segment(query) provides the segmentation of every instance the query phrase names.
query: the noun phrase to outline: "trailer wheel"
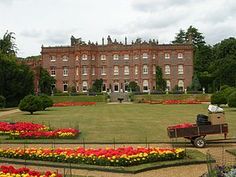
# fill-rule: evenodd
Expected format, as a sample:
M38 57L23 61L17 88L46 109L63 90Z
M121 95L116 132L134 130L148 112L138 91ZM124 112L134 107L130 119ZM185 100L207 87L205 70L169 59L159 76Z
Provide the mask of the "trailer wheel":
M203 137L199 137L195 139L194 142L194 146L198 148L202 148L205 147L206 143L205 139Z

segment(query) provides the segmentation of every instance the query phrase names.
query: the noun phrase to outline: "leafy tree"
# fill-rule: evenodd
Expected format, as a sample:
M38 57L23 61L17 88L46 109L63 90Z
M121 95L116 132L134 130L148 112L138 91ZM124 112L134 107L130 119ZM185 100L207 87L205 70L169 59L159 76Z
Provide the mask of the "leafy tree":
M171 42L174 44L178 44L189 43L189 42L193 43L194 46L198 46L197 47L205 44L204 37L198 30L198 29L192 26L189 26L189 27L186 32L182 29L180 29L179 33L176 34L175 39L175 40ZM191 39L193 41L188 41Z
M161 91L165 91L166 87L166 82L163 78L162 69L160 66L157 66L156 69L156 89Z
M3 37L0 41L0 95L3 95L6 99L6 105L7 107L12 106L14 106L18 105L20 100L25 96L29 94L33 93L34 86L33 81L34 78L33 73L29 68L28 66L22 64L18 64L16 61L16 54L17 49L14 40L15 40L14 33L10 32L10 33L6 32Z
M15 43L14 41L15 39L14 34L13 32L9 32L7 31L4 35L2 39L0 39L0 57L5 56L9 56L13 57L11 56L15 57L16 55L17 48Z
M135 81L131 81L130 83L129 81L128 89L132 91L133 92L139 92L140 91L140 87L138 85Z
M235 91L229 95L228 102L228 106L231 107L236 107L236 91Z
M200 90L201 89L201 85L198 78L197 74L195 73L193 77L191 86L191 90L196 91Z
M210 45L200 45L195 49L194 58L194 68L195 72L200 73L198 72L203 72L208 71L208 69L213 61L214 61L213 53L212 48Z
M92 92L101 92L102 87L103 83L103 79L96 79L92 86L91 91Z
M30 112L31 116L34 112L42 110L43 108L42 102L40 98L41 97L30 95L29 95L25 97L20 101L19 108L22 111Z
M6 98L4 96L0 95L0 108L4 108L6 104Z
M6 103L8 108L10 106L14 106L18 105L20 100L25 96L29 94L33 93L34 88L34 84L33 82L34 78L33 73L29 68L28 66L22 64L18 64L14 61L2 58L0 58L0 95L3 95L6 99Z
M213 51L215 60L211 66L210 66L209 70L212 74L214 76L215 80L219 82L219 85L223 85L236 86L236 39L231 37L231 38L226 39L217 44L213 47Z
M199 32L198 29L192 26L190 26L187 30L185 36L185 40L186 42L190 42L189 39L191 38L193 45L199 47L197 46L205 45L204 36L203 37L202 33Z
M175 40L171 42L174 44L182 44L186 42L186 34L184 30L180 29L179 33L176 34L175 39Z
M42 103L42 110L44 110L49 107L52 107L53 105L53 101L50 97L45 94L43 94L39 96L40 99Z
M211 99L211 104L217 104L219 106L222 104L227 104L227 100L222 92L219 92L212 94Z
M56 81L53 77L49 75L48 71L40 66L40 67L37 68L39 69L35 69L39 72L40 77L39 75L39 86L40 92L45 94L50 95L52 91L52 86Z

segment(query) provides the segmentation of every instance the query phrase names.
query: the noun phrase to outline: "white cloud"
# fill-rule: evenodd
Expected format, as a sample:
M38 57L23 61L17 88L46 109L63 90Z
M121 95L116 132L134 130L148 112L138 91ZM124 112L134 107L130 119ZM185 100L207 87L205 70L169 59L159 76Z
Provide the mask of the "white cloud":
M0 35L2 36L7 30L15 32L16 42L19 49L19 55L23 56L32 55L38 55L41 49L41 45L69 45L70 36L81 37L86 41L88 40L101 42L101 38L110 34L113 39L116 38L124 42L124 37L127 36L129 42L138 37L148 40L151 38L158 38L160 43L168 43L173 40L175 35L180 28L185 29L192 25L197 28L206 38L207 43L212 44L230 36L236 36L236 1L232 0L201 0L197 1L193 0L121 0L117 1L113 0L103 0L97 1L89 0L85 1L81 0L42 0L38 1L32 0L0 0Z

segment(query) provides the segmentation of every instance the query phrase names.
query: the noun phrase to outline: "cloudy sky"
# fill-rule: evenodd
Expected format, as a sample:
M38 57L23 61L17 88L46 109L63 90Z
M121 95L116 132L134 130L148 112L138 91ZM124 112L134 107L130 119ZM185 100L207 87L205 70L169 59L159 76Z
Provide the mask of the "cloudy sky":
M70 41L70 36L81 37L85 42L89 40L100 43L102 38L108 35L119 40L124 41L124 37L127 36L129 42L138 37L147 40L151 38L159 39L159 43L168 43L173 40L175 35L181 28L186 29L191 25L199 29L205 37L207 43L212 44L216 43L225 38L232 36L236 36L236 0L141 0L50 0L0 0L0 36L2 37L7 30L15 33L16 41L19 50L17 55L23 57L40 54L41 46L69 45Z

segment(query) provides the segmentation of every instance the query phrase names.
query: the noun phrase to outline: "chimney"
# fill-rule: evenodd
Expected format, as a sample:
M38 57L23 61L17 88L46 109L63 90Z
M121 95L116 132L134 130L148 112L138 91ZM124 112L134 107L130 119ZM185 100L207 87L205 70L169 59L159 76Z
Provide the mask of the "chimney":
M125 45L127 45L127 37L125 37Z
M104 38L102 38L102 45L104 45Z

